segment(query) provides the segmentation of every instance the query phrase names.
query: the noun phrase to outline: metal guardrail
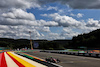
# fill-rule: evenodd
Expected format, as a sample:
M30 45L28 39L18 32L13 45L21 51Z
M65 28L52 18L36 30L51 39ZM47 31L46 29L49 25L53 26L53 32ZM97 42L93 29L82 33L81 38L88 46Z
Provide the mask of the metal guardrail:
M63 54L72 55L83 56L92 57L96 57L100 58L100 53L88 51L88 52L83 51L85 52L81 51L65 51L53 50L42 50L44 51L39 51L42 52L54 53Z

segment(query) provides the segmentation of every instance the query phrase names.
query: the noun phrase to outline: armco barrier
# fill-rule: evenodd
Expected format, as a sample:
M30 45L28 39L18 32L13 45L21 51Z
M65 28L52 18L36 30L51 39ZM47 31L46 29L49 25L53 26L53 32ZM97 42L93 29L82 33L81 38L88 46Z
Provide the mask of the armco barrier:
M78 53L79 56L85 56L85 53Z
M67 54L67 55L86 56L86 57L97 57L97 58L100 58L100 53L85 53L85 52L80 52L78 51L78 52L70 52L70 51L69 52L68 51L67 52L64 51L64 52L63 51L57 51L57 50L54 51L54 50L51 50L49 51L49 50L40 51L40 52L58 53L58 54ZM57 51L57 52L56 52Z
M91 53L85 53L85 56L90 57L91 57Z
M99 57L100 54L94 54L96 53L93 54L92 52L91 56L94 57Z

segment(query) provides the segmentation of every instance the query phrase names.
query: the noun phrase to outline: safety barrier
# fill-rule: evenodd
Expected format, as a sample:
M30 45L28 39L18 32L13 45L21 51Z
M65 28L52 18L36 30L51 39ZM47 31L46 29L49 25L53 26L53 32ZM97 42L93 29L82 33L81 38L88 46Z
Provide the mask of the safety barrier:
M73 55L80 56L93 57L100 58L100 53L93 53L91 52L87 53L76 51L78 52L70 52L72 51L68 52L69 51L65 52L61 51L54 50L56 51L52 50L46 50L42 51L39 52L41 52L54 53L60 54Z

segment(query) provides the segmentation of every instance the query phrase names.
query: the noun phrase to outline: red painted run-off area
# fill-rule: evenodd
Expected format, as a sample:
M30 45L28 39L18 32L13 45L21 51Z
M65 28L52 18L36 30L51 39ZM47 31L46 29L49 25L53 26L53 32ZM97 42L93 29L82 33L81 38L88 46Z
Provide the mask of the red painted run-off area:
M6 52L9 57L20 67L26 67L20 63L15 59Z
M4 53L5 52L1 53L0 54L0 67L7 67L7 65ZM11 56L6 52L6 53L16 64L20 67L26 67L23 65L14 58Z
M7 67L6 60L5 59L4 52L2 53L0 53L0 67Z

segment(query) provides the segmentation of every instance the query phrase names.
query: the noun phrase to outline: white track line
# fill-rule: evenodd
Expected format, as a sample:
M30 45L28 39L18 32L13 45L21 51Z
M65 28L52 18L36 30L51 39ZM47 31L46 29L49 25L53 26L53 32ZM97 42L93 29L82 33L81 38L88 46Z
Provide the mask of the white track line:
M46 66L41 64L31 60L21 56L16 54L12 52L11 53L24 60L37 67L48 67Z
M20 67L7 55L5 51L4 53L7 65L7 67Z

